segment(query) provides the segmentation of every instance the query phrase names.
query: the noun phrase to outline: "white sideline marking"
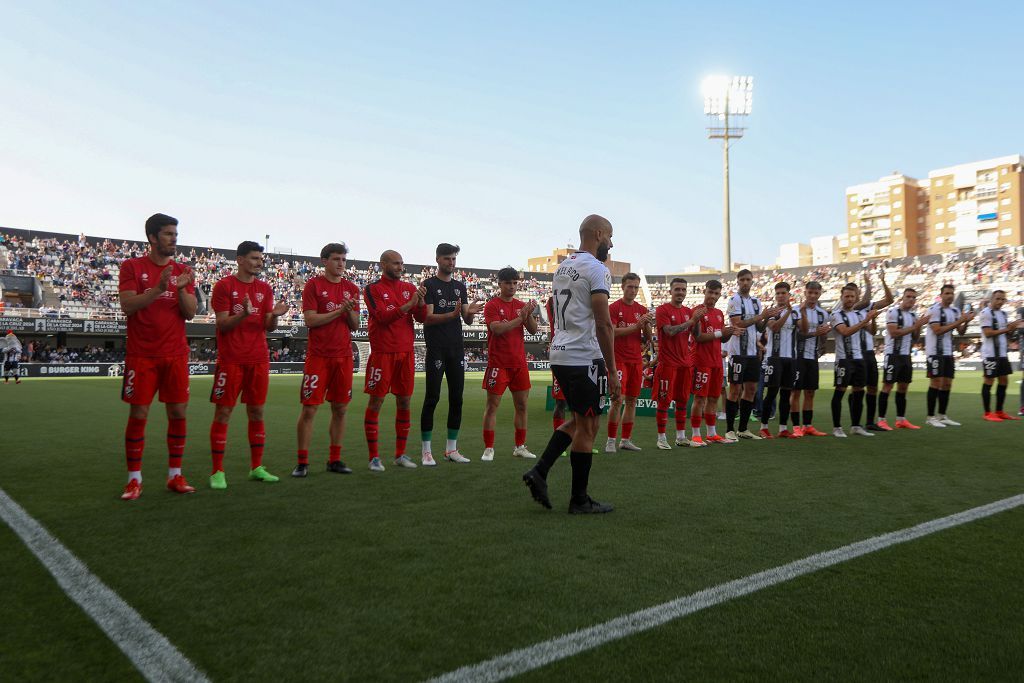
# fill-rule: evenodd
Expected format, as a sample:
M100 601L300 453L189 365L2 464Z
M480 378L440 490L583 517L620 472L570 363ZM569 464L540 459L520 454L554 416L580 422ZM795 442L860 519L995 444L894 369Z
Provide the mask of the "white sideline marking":
M616 618L606 622L511 652L477 664L463 667L432 679L430 682L501 681L628 636L655 628L670 621L725 602L846 561L1024 505L1024 494L1022 494L897 531L870 538L712 587L684 597Z
M0 516L51 574L67 595L82 608L85 612L129 659L145 678L151 681L207 682L207 678L165 637L157 631L129 605L97 577L73 554L0 488Z

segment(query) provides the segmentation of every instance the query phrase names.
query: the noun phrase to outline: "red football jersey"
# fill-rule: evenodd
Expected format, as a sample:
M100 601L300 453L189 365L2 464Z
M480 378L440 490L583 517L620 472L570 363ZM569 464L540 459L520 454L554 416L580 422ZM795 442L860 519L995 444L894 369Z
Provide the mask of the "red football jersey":
M343 278L335 284L321 274L308 280L303 290L302 299L302 309L319 313L328 313L335 310L347 300L356 300L354 311L358 312L359 289L352 281ZM351 329L348 323L348 315L342 315L330 323L308 329L309 338L307 355L325 358L349 357L353 355L351 344Z
M239 315L244 309L244 301L247 296L255 311L235 327L227 332L217 331L217 357L219 362L234 363L247 363L268 362L268 350L265 325L266 316L272 309L274 304L272 288L264 281L255 278L249 283L244 283L234 275L229 275L218 281L212 291L212 307L215 312L227 312L231 315Z
M368 333L372 351L380 353L396 353L413 352L414 338L413 315L425 316L425 306L414 307L407 313L399 309L417 294L417 287L405 281L382 278L366 286L364 293L365 302L369 315Z
M525 354L524 333L524 325L520 325L500 335L488 332L488 365L497 368L518 368L527 366ZM509 302L505 302L499 297L494 297L485 304L484 311L484 320L489 329L491 322L506 322L516 319L526 304L522 300L514 299Z
M715 338L708 342L695 342L695 350L694 354L695 364L700 367L713 368L722 365L722 343L721 338ZM720 309L711 308L703 317L698 324L699 333L712 333L716 331L722 331L724 327L724 314Z
M691 310L685 306L675 307L670 301L656 308L656 322L658 333L658 365L693 367L693 338L688 329L673 336L666 335L661 329L665 326L674 326L687 322L691 317Z
M638 330L632 334L614 337L614 352L616 363L625 362L633 363L642 362L642 332ZM620 298L609 306L609 310L612 324L616 327L628 327L635 324L648 312L647 308L635 301L628 305Z
M127 354L150 357L167 357L187 355L189 351L185 333L185 320L179 309L177 289L173 285L147 306L127 317L128 333ZM128 259L121 263L119 278L119 291L133 291L140 295L158 285L162 271L167 267L155 265L150 255ZM186 271L186 265L171 261L173 278ZM184 289L194 295L195 289L193 282Z

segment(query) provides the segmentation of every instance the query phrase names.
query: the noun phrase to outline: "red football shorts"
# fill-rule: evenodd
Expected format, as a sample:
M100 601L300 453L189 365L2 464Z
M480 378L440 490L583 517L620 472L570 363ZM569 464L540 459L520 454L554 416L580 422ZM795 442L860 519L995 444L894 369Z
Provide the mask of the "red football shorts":
M304 364L303 379L300 390L300 403L304 405L321 405L325 399L332 403L349 403L352 397L353 379L353 356L329 357L308 356Z
M689 396L693 381L693 368L681 366L668 366L659 363L654 376L654 396L658 403L662 404L675 401L678 409L685 410L687 400Z
M642 362L628 362L620 363L616 361L618 375L622 389L622 396L635 398L639 396L643 377L643 367Z
M500 395L508 389L514 392L529 390L531 386L528 367L504 368L499 368L488 366L486 370L482 386L488 393Z
M240 393L245 405L265 405L268 391L269 377L269 362L265 363L218 363L216 367L210 401L216 405L225 406L234 406Z
M714 367L698 367L694 369L693 386L693 394L697 396L717 399L722 394L723 378L723 369L720 364Z
M566 399L563 391L556 377L552 376L552 396L554 400L566 401Z
M165 403L187 403L189 398L189 375L187 354L169 357L126 356L122 386L122 400L133 405L149 405L159 390L159 401Z
M371 351L366 370L364 392L372 396L383 397L389 393L399 396L411 396L413 392L415 363L413 352L397 353L375 353Z

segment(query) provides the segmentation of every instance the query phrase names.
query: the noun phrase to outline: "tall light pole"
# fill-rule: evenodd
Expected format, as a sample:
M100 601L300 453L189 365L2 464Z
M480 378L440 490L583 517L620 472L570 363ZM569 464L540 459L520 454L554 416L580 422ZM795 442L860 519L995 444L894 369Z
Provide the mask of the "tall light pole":
M742 138L746 128L741 124L751 112L753 79L749 76L708 76L702 83L702 92L704 100L704 111L710 121L707 130L709 139L722 139L723 152L724 195L723 199L724 243L724 272L732 271L730 224L730 211L729 152L730 140Z

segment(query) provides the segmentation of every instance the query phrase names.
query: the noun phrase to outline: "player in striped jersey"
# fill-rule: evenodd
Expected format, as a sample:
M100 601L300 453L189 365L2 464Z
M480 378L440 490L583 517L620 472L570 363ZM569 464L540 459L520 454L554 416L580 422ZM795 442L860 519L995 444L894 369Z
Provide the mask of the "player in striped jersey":
M835 389L831 403L831 407L835 437L843 438L847 436L841 426L842 400L847 388L852 387L849 403L852 425L852 433L861 436L875 436L861 426L864 392L867 378L863 352L861 331L868 327L879 312L877 308L872 307L862 310L856 310L854 306L858 296L858 288L852 284L847 284L842 288L841 308L833 314L833 329L835 333Z
M889 309L886 318L884 371L883 386L879 398L879 426L885 428L889 426L886 420L888 400L894 385L898 388L895 400L897 414L895 429L920 429L906 418L907 393L912 377L911 349L913 340L930 319L928 313L918 317L914 309L917 298L917 291L908 287L904 292L899 306Z
M1013 332L1024 325L1024 321L1009 322L1006 313L1002 308L1006 301L1006 296L1004 290L994 290L989 305L981 311L979 318L982 333L983 383L981 391L984 409L984 420L995 422L1021 419L1004 412L1004 406L1009 376L1013 371L1007 356L1009 337ZM991 385L998 379L996 391L996 410L991 412Z
M927 375L930 381L927 397L927 424L932 427L941 428L961 425L948 417L947 410L955 369L953 353L953 332L962 335L966 332L967 325L975 316L974 312L962 314L959 308L952 305L955 297L955 287L951 284L944 284L940 291L940 301L929 308L930 321L926 328L925 341L927 360ZM938 415L936 415L936 405L938 405Z
M794 383L795 392L791 397L791 415L794 426L794 436L826 436L827 434L814 428L813 421L814 396L819 387L819 358L823 349L826 335L831 331L830 314L818 304L822 289L819 282L809 280L804 287L804 301L800 308L799 332L797 340L797 376Z
M737 332L726 345L729 356L729 390L726 404L727 438L761 439L748 430L748 422L753 407L760 364L757 345L759 333L764 330L766 320L781 311L776 307L763 309L761 302L750 295L753 278L750 270L744 269L737 273L738 292L730 298L727 307L730 325ZM734 429L737 413L739 414L739 432Z
M794 438L788 427L790 416L790 395L799 371L796 360L797 352L797 335L799 328L800 310L792 305L791 286L786 281L775 284L775 304L782 311L769 318L767 325L767 338L763 368L766 391L762 404L762 423L766 424L767 417L772 414L776 397L780 400L778 413L780 429L779 438ZM767 426L763 426L759 433L762 438L773 438Z

